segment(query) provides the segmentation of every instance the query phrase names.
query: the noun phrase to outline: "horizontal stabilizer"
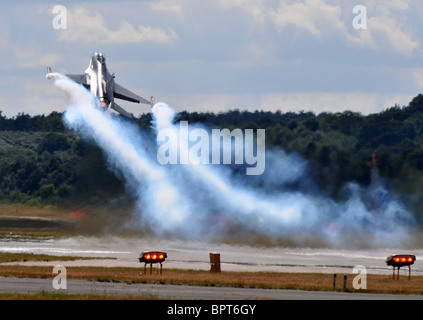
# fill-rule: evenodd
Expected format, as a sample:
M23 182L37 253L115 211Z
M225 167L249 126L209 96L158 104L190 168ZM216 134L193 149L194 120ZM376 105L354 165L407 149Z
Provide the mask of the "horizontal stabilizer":
M115 83L115 89L114 96L115 98L124 100L137 103L141 103L150 105L150 101L147 100L126 89L119 85L120 84Z
M115 103L113 101L111 108L113 109L122 115L129 118L134 118L132 114L131 114Z

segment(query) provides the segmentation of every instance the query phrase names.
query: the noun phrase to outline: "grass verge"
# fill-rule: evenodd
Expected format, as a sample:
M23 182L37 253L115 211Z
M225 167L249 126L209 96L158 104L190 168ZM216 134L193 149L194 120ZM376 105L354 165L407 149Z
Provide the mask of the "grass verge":
M89 257L67 256L55 256L42 254L22 253L18 253L0 252L0 263L11 262L16 262L39 261L47 262L54 261L70 261L81 260L104 259L114 259L116 258L100 257L102 258L93 257Z
M4 293L0 293L0 300L157 300L156 298L148 296L122 295L91 294L70 294L56 293L40 292L42 293L28 294Z
M333 275L327 274L287 273L269 272L233 272L211 273L207 271L170 269L164 269L162 275L157 274L157 269L153 269L153 274L143 274L143 268L112 267L67 267L67 279L73 279L134 284L140 283L145 284L158 284L204 286L220 286L250 288L306 290L333 291ZM367 290L355 290L351 284L356 274L349 274L346 291L353 292L416 295L423 295L423 276L413 276L410 281L404 276L398 281L394 281L390 275L367 275ZM52 268L43 266L0 265L0 276L4 277L39 278L53 279ZM337 287L337 291L344 291L340 282Z

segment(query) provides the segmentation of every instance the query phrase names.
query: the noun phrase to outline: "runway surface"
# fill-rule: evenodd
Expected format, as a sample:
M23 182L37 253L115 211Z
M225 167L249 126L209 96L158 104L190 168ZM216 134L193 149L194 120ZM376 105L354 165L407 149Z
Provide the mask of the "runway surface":
M368 274L392 274L392 268L387 266L385 261L388 256L395 253L410 253L416 255L417 260L412 267L412 275L423 275L423 249L410 250L386 248L360 249L361 250L303 248L289 247L263 247L234 245L208 242L177 240L167 240L139 238L108 237L79 237L50 240L35 240L31 241L19 239L7 238L0 239L0 252L22 252L38 254L98 257L110 257L115 259L101 260L82 260L59 263L68 266L109 266L142 267L137 258L142 251L158 250L167 252L168 257L162 267L171 268L205 270L210 270L209 252L219 252L221 256L221 271L305 272L332 273L352 273L355 266L365 266ZM53 265L58 264L53 262L27 262L26 265ZM407 268L402 268L400 273L406 276Z
M0 292L17 293L33 293L48 292L70 294L89 294L112 295L133 295L156 299L189 300L261 300L265 299L276 300L423 300L423 296L408 296L380 294L334 292L288 290L231 288L225 287L202 287L179 285L129 284L75 280L67 280L66 290L55 290L51 279L0 278Z

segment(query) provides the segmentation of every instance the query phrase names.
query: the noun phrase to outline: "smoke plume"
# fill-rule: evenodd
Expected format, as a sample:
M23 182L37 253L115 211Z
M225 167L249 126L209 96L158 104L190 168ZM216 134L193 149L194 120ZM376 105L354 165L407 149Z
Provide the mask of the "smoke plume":
M321 195L309 179L307 162L297 155L278 150L266 149L266 169L262 176L249 177L234 173L231 166L225 165L181 164L161 165L156 157L160 143L138 127L101 111L96 107L98 102L85 88L59 74L49 74L47 78L54 78L56 87L70 97L71 104L63 116L67 127L79 132L103 149L110 169L124 179L127 189L136 200L134 220L131 224L142 229L147 228L158 234L170 234L193 239L226 236L239 232L273 239L288 238L298 242L316 237L332 244L342 244L345 239L370 238L373 244L379 244L393 236L405 235L413 218L401 203L390 197L384 197L384 202L376 212L366 202L366 191L353 182L348 186L349 194L346 200L338 202ZM152 108L153 116L152 129L157 136L164 128L178 137L178 150L185 152L189 145L184 144L179 136L180 132L175 111L165 103L158 103ZM382 184L378 184L379 193L387 193Z

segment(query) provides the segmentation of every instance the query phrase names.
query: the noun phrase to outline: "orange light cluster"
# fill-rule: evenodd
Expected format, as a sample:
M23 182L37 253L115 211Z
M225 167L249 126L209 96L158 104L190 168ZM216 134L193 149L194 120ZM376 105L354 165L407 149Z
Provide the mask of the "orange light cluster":
M164 259L164 255L162 254L156 255L158 254L147 254L143 257L147 260L155 260L159 259L160 260Z
M153 264L154 263L162 263L167 258L167 254L166 252L156 251L145 251L147 252L143 252L139 257L139 261L141 262Z
M394 257L393 260L398 263L400 262L404 263L406 262L411 263L415 260L413 258L409 257L408 258L404 257Z

